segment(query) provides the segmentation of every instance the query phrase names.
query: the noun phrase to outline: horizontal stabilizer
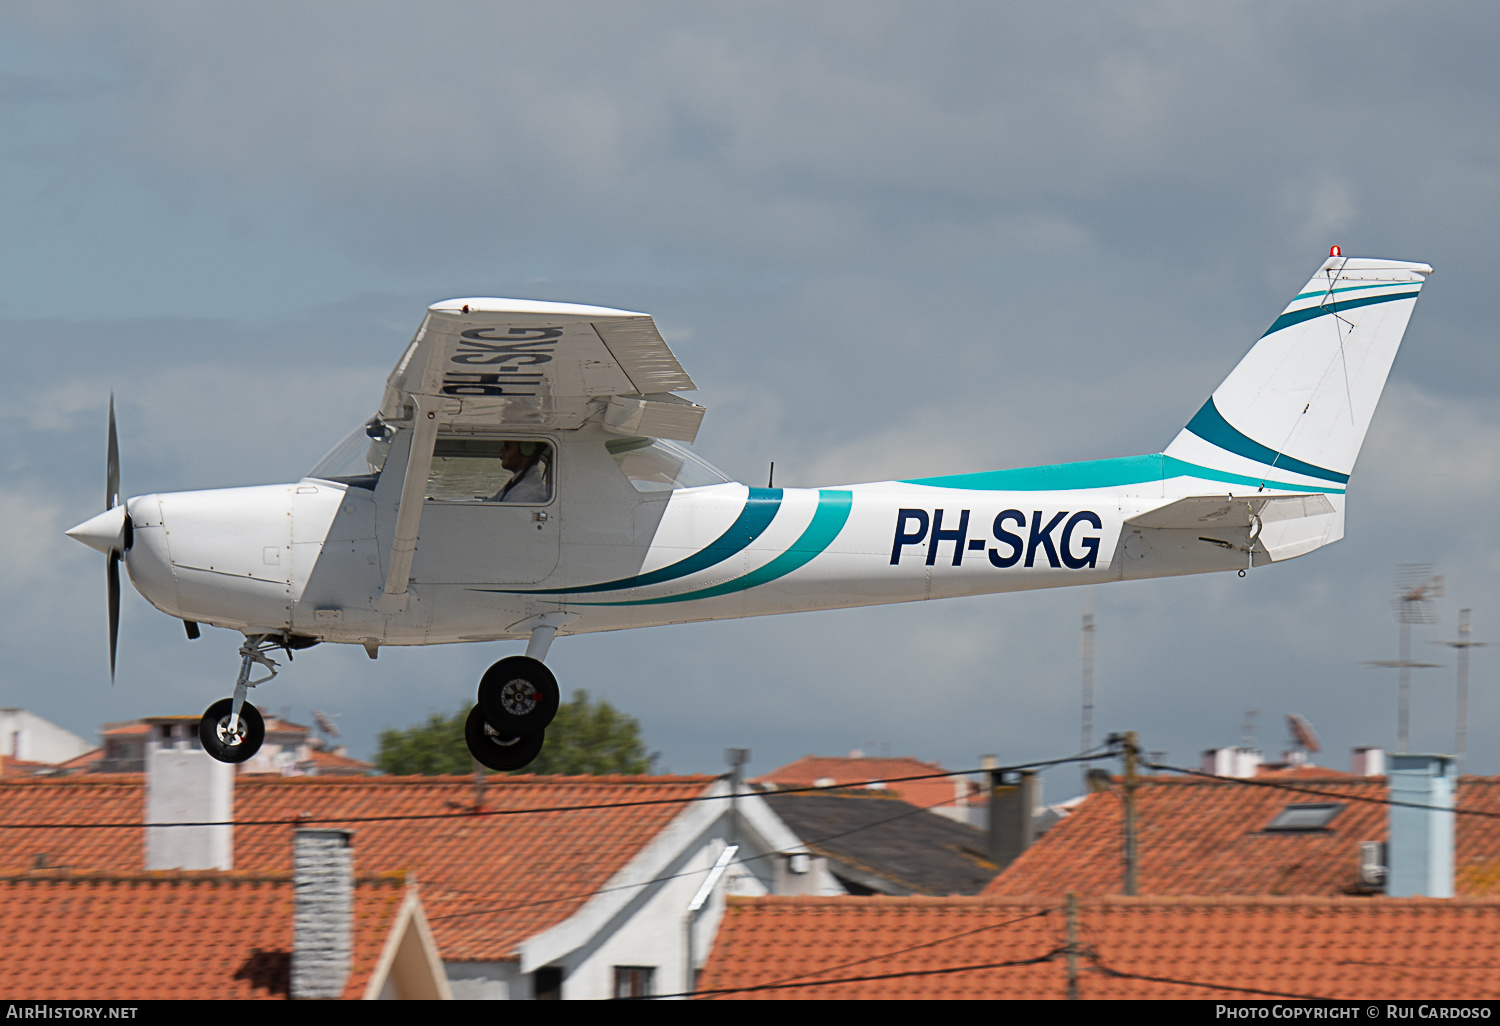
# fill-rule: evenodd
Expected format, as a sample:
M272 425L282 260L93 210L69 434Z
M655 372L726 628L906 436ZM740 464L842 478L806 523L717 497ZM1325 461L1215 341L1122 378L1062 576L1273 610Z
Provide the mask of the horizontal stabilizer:
M1127 520L1128 526L1158 529L1186 529L1202 527L1251 527L1257 518L1266 523L1330 514L1337 511L1326 495L1316 493L1303 495L1238 497L1214 496L1195 496L1182 499Z

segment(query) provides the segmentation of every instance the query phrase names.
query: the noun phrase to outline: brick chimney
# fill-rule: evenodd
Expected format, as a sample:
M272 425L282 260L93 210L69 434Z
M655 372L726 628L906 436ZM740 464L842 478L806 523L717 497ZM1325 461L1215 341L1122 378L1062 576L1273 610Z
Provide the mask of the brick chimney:
M342 996L351 967L353 920L353 866L352 831L337 829L303 829L295 831L293 858L294 924L290 993L293 999L336 999Z

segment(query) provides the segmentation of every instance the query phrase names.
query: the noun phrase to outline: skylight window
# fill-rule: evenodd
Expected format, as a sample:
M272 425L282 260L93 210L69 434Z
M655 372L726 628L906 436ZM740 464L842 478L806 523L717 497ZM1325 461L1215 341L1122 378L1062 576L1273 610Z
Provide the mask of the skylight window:
M1318 832L1327 830L1330 823L1345 807L1343 803L1324 802L1326 803L1296 803L1285 806L1264 829L1269 832Z

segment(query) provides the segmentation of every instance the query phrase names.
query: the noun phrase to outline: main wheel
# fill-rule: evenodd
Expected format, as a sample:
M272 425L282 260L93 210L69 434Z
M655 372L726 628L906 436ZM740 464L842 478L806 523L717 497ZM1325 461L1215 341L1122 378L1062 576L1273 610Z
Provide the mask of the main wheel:
M483 765L495 771L511 771L523 768L534 760L542 748L545 737L545 730L511 737L505 736L494 730L484 719L480 707L476 705L469 713L465 726L465 739L472 756Z
M559 703L559 690L555 677L541 661L524 656L512 656L501 660L491 666L482 677L478 691L478 701L484 720L501 735L514 736L534 733L548 727L556 714Z
M231 733L229 727L233 704L232 698L226 698L212 704L200 719L199 734L202 746L209 755L218 761L231 764L244 762L254 756L264 742L265 728L262 716L254 706L248 702L242 703L237 729Z

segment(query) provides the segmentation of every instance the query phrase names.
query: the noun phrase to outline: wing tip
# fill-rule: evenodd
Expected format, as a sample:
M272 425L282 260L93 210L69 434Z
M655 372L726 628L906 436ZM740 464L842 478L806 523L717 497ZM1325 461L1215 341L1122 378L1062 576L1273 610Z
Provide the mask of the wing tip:
M427 308L431 313L454 314L514 314L595 318L600 317L648 317L649 314L590 305L495 297L469 297L449 299L432 304Z

